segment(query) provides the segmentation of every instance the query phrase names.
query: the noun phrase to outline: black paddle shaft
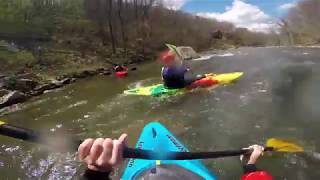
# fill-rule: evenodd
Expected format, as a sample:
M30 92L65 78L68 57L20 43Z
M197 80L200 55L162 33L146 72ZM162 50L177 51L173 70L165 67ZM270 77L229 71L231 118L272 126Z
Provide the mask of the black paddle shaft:
M209 159L225 157L238 156L246 154L250 154L252 151L252 149L229 150L210 152L157 152L150 150L144 150L129 148L125 148L124 151L124 155L123 153L124 158L146 159L153 160L182 160L203 159ZM265 147L264 151L273 151L274 149L275 148L269 147Z
M0 126L0 134L6 136L31 142L36 143L38 143L51 146L54 145L49 142L47 142L47 139L43 137L49 136L42 133L36 131L30 130L32 129L23 128L7 124L3 124L1 125ZM82 142L82 140L72 140L71 143L73 143L69 146L71 146L73 150L77 150L79 146Z
M252 150L251 149L231 150L224 151L206 152L160 152L149 150L144 150L125 147L123 153L123 157L126 158L144 159L153 160L180 160L203 159L207 159L224 157L237 156L244 154L250 154ZM34 131L29 129L23 128L18 127L7 124L2 124L0 127L0 134L10 137L27 141L49 145L49 142L44 142L43 135L39 132ZM77 150L82 141L83 140L72 140L73 145L72 146L74 150ZM264 151L270 151L275 150L271 147L266 147Z
M6 124L4 124L0 126L0 134L3 135L14 138L28 141L33 142L39 143L40 139L40 133L27 129L14 126Z
M124 158L146 159L153 160L181 160L202 159L208 159L224 157L237 156L248 153L251 150L233 150L225 151L205 152L157 152L149 150L142 150L129 148L125 148L124 153Z

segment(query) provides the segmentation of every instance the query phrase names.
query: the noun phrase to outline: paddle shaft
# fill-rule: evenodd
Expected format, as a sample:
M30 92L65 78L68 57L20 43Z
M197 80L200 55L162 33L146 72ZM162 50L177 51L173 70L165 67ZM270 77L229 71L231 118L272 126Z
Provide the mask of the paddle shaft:
M0 134L6 136L22 140L35 143L38 143L51 146L50 142L45 142L46 140L45 136L46 135L41 133L30 129L14 126L0 121ZM72 147L76 150L82 142L82 140L72 140Z
M125 148L123 157L126 158L144 159L153 160L182 160L203 159L209 159L226 157L239 156L245 154L251 154L251 149L229 150L210 152L157 152L150 150L142 150L129 148ZM271 147L266 147L264 151L272 151L275 150Z
M226 157L235 156L239 156L239 155L251 153L251 149L229 150L224 151L206 152L158 152L150 150L145 150L130 148L126 147L123 152L123 157L126 158L142 159L155 160L181 160L202 159L206 159ZM27 141L37 143L46 144L50 144L47 142L43 142L41 133L28 129L10 125L5 123L0 122L0 134L6 136ZM81 143L81 140L73 140L74 147L75 151ZM275 150L271 147L266 147L264 151L270 151Z
M0 125L0 134L6 136L14 138L23 140L32 142L39 143L41 135L40 134L40 133L27 129L14 126L7 124L4 124Z

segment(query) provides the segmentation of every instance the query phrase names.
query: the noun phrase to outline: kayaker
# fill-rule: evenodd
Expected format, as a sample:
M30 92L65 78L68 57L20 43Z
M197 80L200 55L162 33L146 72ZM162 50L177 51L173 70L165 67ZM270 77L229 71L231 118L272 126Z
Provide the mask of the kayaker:
M78 151L80 160L86 163L87 169L84 175L84 179L91 180L108 179L113 167L120 165L124 161L122 156L124 147L126 146L127 135L123 134L117 139L113 139L108 138L104 139L103 138L91 139L86 139L79 147ZM241 179L244 180L272 180L272 176L270 176L267 172L263 171L257 169L255 165L257 161L263 154L263 147L258 145L253 145L248 148L253 149L251 154L248 158L247 162L244 166L244 174ZM148 176L148 179L159 179L159 177L155 176ZM178 179L179 175L177 172L177 176L176 176L171 179ZM189 179L193 179L191 175ZM164 178L168 180L168 177Z
M161 74L162 76L163 82L166 87L170 89L177 89L186 87L190 85L197 80L201 79L205 77L204 75L197 75L196 77L192 78L186 78L185 75L190 69L183 66L182 61L178 56L176 56L174 52L170 51L166 51L160 55L160 59L164 66L163 66Z
M127 68L125 66L121 65L115 65L113 69L114 69L115 72L126 71L127 71Z

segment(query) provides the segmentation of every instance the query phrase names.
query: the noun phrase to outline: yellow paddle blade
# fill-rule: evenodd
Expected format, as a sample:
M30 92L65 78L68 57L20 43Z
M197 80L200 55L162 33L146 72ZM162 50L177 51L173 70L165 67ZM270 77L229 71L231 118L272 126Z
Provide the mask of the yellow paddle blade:
M266 146L269 147L273 147L274 149L274 151L281 152L304 152L304 148L291 142L286 141L274 138L270 138L272 139L268 139Z
M5 123L5 122L0 119L0 126L7 123Z

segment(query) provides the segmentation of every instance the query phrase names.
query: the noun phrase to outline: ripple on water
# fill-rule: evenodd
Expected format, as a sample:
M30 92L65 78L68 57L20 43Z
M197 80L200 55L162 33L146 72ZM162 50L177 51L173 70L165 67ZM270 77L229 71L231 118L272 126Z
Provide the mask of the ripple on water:
M20 149L20 147L18 146L14 146L16 147L8 147L4 149L6 152L10 152L11 153L16 151Z
M232 53L223 53L225 54L220 54L215 56L222 57L227 57L234 56L234 54Z
M54 163L52 169L51 167L50 172L48 176L48 179L53 180L60 179L62 180L67 179L65 180L73 179L76 174L77 170L80 166L80 164L78 163L76 163L76 154L68 154L67 156L63 155L52 154Z
M45 153L44 158L40 157L39 156L40 151L44 151L40 148L34 148L31 150L26 150L18 146L14 146L2 145L1 148L2 155L12 159L10 164L14 166L18 163L28 180L29 179L50 179L54 180L59 179L74 179L77 169L79 169L80 165L77 161L75 152L74 154L67 153L62 154L60 153L49 153L49 155ZM0 167L4 167L5 163L0 161Z
M209 60L216 55L203 55L205 56L201 56L200 58L193 59L193 61L200 61L205 60Z
M303 64L308 65L315 65L316 63L312 61L304 61Z
M78 107L79 106L87 104L89 102L86 100L81 100L83 101L79 101L75 103L68 106L68 108Z
M89 115L85 115L82 117L86 119L90 117Z
M161 83L161 79L159 78L147 78L147 79L136 81L138 82L134 82L128 85L128 89L140 88L141 87L149 86Z
M81 100L83 101L79 101L75 103L61 108L56 110L56 111L52 113L54 114L58 114L63 113L73 108L75 108L86 104L89 102L86 100Z

